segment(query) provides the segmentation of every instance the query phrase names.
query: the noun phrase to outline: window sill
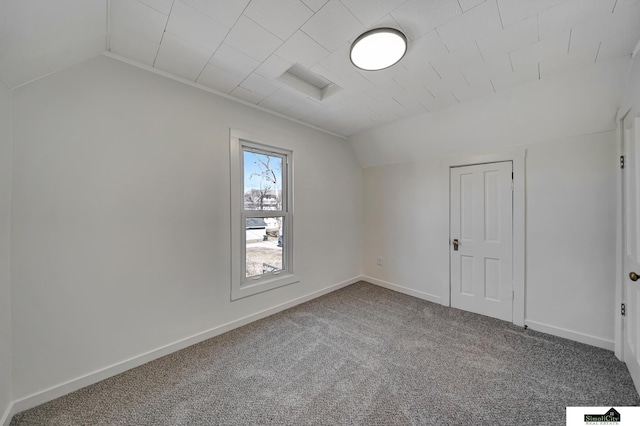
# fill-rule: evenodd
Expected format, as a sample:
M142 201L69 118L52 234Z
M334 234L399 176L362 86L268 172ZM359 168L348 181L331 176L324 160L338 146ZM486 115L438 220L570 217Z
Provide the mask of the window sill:
M236 300L249 296L284 286L296 283L300 281L300 276L288 273L282 273L277 275L270 274L270 275L263 276L259 279L255 280L250 279L245 281L241 285L232 287L231 301Z

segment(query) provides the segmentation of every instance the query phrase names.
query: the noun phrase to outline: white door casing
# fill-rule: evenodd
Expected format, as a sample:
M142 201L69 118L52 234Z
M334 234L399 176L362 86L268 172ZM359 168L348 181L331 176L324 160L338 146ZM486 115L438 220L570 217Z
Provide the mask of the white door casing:
M627 116L622 123L624 158L625 158L622 178L623 222L622 236L623 240L623 281L621 299L625 307L625 315L622 319L622 331L623 359L627 365L637 389L640 389L640 280L634 281L630 278L632 273L640 274L640 151L639 147L640 139L640 116Z
M513 165L510 161L450 168L450 175L450 248L451 306L457 308L513 322L513 185L512 177Z

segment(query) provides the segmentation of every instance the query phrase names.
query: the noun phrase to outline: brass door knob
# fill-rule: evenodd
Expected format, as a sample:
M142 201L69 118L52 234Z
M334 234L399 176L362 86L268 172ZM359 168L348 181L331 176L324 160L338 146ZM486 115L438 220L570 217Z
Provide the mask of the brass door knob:
M633 282L637 281L640 277L637 273L633 272L630 272L629 277Z

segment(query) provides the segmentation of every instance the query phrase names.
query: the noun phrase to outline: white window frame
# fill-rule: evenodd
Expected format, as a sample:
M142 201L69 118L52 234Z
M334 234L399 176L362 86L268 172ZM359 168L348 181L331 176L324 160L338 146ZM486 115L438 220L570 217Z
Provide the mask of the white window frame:
M231 232L231 300L235 300L294 283L299 282L300 278L294 274L293 237L293 151L260 142L256 142L257 138L247 133L232 129L230 133ZM244 209L244 157L243 152L245 147L258 152L284 157L283 177L282 188L284 193L282 210L267 210L253 211ZM283 269L253 277L246 278L246 218L253 217L284 217L283 232Z

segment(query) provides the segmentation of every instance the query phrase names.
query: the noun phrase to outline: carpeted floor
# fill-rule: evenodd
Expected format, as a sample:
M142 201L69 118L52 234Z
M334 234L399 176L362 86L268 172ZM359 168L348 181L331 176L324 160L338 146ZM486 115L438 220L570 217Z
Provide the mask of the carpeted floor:
M490 424L518 425L565 424L565 406L617 406L638 405L640 400L625 366L609 351L520 328L501 321L445 307L361 282L162 358L16 415L10 425L299 425L310 424L339 425L467 425Z

